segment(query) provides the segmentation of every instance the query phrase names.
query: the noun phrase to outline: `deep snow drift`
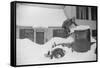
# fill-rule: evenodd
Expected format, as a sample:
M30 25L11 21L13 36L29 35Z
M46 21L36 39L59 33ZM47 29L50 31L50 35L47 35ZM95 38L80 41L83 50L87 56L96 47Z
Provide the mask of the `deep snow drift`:
M96 60L96 54L94 52L96 47L96 43L95 43L91 46L91 50L90 50L87 52L83 53L79 53L74 51L73 53L72 50L73 49L66 47L62 48L65 50L66 50L66 55L64 57L57 59L53 58L55 59L51 59L44 56L51 48L55 41L56 44L63 43L67 43L65 42L70 43L74 41L75 40L71 37L70 37L66 39L58 37L54 37L56 38L53 38L43 45L40 45L35 43L28 39L17 39L17 46L16 44L17 48L15 49L17 49L16 53L17 51L17 65L23 65L32 64L36 64L51 63L55 63L66 62L70 62L85 61L91 61ZM95 41L92 37L91 40L92 42Z

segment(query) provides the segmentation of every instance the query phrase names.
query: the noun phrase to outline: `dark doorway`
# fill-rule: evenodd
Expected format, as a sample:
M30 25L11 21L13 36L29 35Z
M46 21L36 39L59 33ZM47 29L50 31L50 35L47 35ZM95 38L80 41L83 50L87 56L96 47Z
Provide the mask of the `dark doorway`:
M36 32L36 43L40 44L44 44L44 32Z

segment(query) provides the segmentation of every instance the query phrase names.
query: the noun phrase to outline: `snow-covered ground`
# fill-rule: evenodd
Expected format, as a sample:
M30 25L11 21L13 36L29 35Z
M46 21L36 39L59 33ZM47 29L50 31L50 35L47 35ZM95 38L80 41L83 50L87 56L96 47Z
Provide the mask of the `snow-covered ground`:
M96 60L96 54L94 54L95 49L96 47L96 43L95 43L91 46L91 50L87 51L89 52L79 53L74 51L73 53L72 50L73 49L66 47L64 47L64 50L66 50L66 55L64 57L57 59L51 59L44 56L51 48L55 41L56 44L63 43L67 43L65 42L70 43L74 41L75 40L71 37L70 37L66 39L58 37L55 37L53 38L43 45L40 45L35 43L28 39L17 39L17 46L16 44L17 48L17 52L16 50L17 54L17 65L23 65L34 64L38 64L53 63L57 63L66 62L70 62L85 61L91 61ZM92 37L91 40L92 42L95 41Z

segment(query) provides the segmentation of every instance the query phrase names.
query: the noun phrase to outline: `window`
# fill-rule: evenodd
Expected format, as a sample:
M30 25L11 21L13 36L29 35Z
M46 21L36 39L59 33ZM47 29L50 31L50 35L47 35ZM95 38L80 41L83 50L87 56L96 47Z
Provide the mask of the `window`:
M84 19L88 20L89 19L88 8L89 7L85 7L81 6L82 7L77 6L76 9L76 18L79 19Z
M53 37L59 37L66 38L67 36L66 31L65 33L64 29L54 29L53 32Z
M95 37L97 36L97 30L92 30L92 36Z
M29 39L32 41L34 41L34 30L32 29L20 29L20 39L28 38Z
M93 20L97 20L97 7L91 7L91 19Z

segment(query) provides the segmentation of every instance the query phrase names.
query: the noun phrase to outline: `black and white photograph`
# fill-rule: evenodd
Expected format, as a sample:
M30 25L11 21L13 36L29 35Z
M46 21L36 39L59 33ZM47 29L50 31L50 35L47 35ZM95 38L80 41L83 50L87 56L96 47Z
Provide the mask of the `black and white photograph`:
M28 65L47 64L63 63L84 62L88 62L97 61L97 6L79 5L74 5L60 4L34 3L20 2L16 2L14 8L17 9L13 11L17 12L14 14L16 15L15 18L15 31L16 35L15 36L16 40L15 38L16 45L12 45L16 47L14 51L16 52L14 56L16 57L16 65Z

